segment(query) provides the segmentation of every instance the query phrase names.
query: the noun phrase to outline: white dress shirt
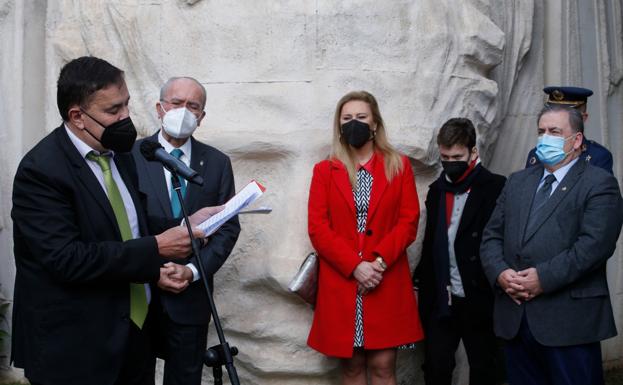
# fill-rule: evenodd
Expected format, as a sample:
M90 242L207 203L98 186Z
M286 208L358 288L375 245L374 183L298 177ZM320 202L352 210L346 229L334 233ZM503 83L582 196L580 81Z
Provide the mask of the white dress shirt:
M190 167L190 163L192 148L191 141L189 137L184 144L179 147L175 147L168 142L164 137L161 129L158 134L158 142L162 145L164 149L167 153L171 153L174 149L179 148L184 154L179 158L183 163ZM167 191L171 194L171 186L172 184L170 171L163 167L165 180L167 184ZM193 275L193 282L197 281L200 277L198 270L191 262L186 265L192 271ZM170 194L169 196L170 200L171 198Z
M452 294L458 297L465 297L465 295L455 253L455 242L457 233L460 223L465 205L469 195L469 190L460 194L454 194L453 207L447 232L450 276L450 290Z
M140 238L140 233L138 225L138 220L136 210L134 203L126 186L117 169L114 159L114 154L111 150L112 155L110 165L113 179L117 185L122 199L124 203L125 209L127 215L133 238ZM92 148L73 133L65 123L65 129L71 141L94 174L107 197L108 193L105 185L103 171L97 162L87 159L86 156L92 151L98 155L101 155L100 152ZM149 285L144 284L148 303L151 301L151 295Z
M190 137L181 147L175 147L168 142L164 137L161 129L158 134L158 141L163 147L166 152L170 154L174 149L179 148L184 154L179 158L186 166L190 167L190 162L192 149ZM164 171L165 180L167 184L167 191L170 192L171 190L171 173L167 169L163 167Z
M580 158L576 158L564 166L554 171L553 173L544 168L544 172L542 177L537 187L537 191L540 189L544 182L546 177L551 174L553 174L556 180L552 184L550 195L551 196L570 169Z

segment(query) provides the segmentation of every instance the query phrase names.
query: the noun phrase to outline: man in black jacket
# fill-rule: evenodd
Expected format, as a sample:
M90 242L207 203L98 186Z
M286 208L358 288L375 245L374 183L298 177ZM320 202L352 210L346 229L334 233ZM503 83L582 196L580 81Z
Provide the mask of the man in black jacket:
M479 250L482 232L495 206L496 200L504 185L505 177L490 172L480 164L476 144L476 132L470 120L462 118L452 118L441 127L437 138L443 170L438 179L430 185L426 200L427 221L421 261L414 274L414 285L418 288L420 314L426 336L424 370L426 383L430 385L450 385L455 364L454 356L460 340L463 340L470 366L470 385L496 384L497 342L493 332L492 319L493 296L490 287L481 267Z
M122 71L100 58L82 57L71 61L62 68L58 81L57 102L63 122L24 156L17 170L13 187L13 206L12 211L16 273L14 297L12 343L12 362L22 369L32 385L149 385L154 383L152 356L146 331L150 325L147 315L152 292L146 283L158 283L159 287L175 291L183 290L188 284L178 279L184 265L165 263L169 259L182 259L190 253L190 241L186 228L175 226L155 236L149 236L148 223L159 223L160 228L172 227L171 220L146 219L133 157L128 153L137 136L128 111L129 94ZM206 207L189 221L196 225L216 211ZM202 236L203 232L197 229L194 236Z

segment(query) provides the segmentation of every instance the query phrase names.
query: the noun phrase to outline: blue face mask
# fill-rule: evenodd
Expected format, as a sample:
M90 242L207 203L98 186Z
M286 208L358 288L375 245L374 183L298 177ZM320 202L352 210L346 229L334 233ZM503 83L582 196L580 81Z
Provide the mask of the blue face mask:
M565 142L571 138L575 137L575 134L566 138L544 134L538 138L536 150L536 155L543 164L548 165L554 165L562 161L567 155L573 151L573 149L567 153L563 151Z

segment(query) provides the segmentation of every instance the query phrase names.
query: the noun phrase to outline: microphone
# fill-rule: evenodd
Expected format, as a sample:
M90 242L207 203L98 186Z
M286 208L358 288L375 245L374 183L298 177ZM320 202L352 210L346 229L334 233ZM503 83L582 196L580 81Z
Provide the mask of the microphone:
M189 167L183 162L165 151L163 147L158 143L146 140L140 144L140 151L144 158L149 161L155 161L161 163L166 169L175 174L192 183L202 186L203 184L203 179L198 173Z

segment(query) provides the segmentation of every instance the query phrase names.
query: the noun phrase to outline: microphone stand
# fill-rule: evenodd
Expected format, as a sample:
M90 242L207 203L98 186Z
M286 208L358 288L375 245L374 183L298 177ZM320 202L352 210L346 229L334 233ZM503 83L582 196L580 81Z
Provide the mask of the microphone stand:
M225 338L213 297L212 292L209 286L205 270L200 258L200 249L199 245L201 241L196 239L193 234L182 194L180 181L176 172L167 167L171 174L172 185L177 194L180 204L183 216L191 241L193 253L197 258L197 266L205 289L213 319L214 324L216 329L220 344L207 349L204 355L204 364L213 368L214 385L222 385L222 365L225 365L230 381L231 385L240 385L239 379L233 361L233 356L237 355L238 351L237 347L230 347Z

